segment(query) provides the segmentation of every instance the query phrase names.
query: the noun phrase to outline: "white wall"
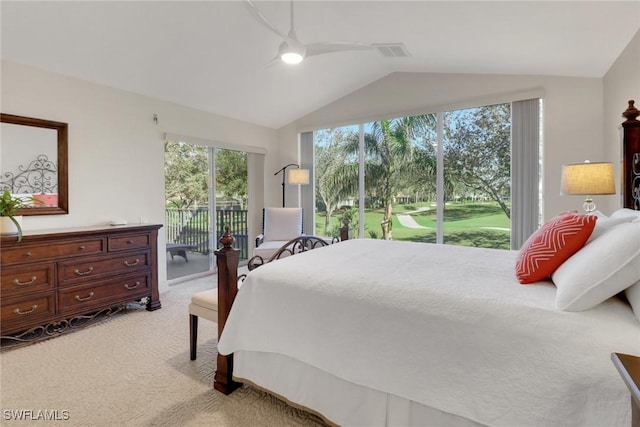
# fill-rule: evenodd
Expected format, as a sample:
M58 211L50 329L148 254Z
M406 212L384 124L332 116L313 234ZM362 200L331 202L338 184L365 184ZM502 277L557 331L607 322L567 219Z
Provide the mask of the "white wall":
M270 169L266 169L265 179L268 190L265 196L265 206L282 206L282 174L274 177L272 173L286 165L292 163L299 164L299 137L297 128L291 124L278 129L278 138L279 142L278 147L277 156L279 163L273 168L273 172L269 174ZM285 184L285 194L286 206L291 207L301 206L300 201L300 197L299 186Z
M278 206L281 202L281 177L272 174L285 164L298 162L298 133L303 131L446 109L458 108L541 95L545 101L544 201L546 219L563 210L581 207L579 198L558 195L561 165L586 159L615 161L620 158L620 115L630 98L640 103L640 34L636 35L603 79L532 76L411 73L394 73L312 113L277 131L60 75L5 61L1 63L2 112L69 123L69 215L25 217L25 229L38 229L101 224L118 217L134 223L142 217L153 223L164 223L163 136L165 132L233 145L258 146L266 149L264 177L265 206ZM619 196L600 196L595 201L607 212L619 206ZM166 286L166 254L159 252L161 290ZM287 205L297 204L297 188L287 186ZM158 114L159 124L153 123L153 114ZM161 232L161 246L165 237Z
M635 100L636 108L640 107L640 30L634 37L606 74L604 78L604 141L607 161L612 161L618 169L617 180L617 188L620 196L612 198L607 208L612 211L622 206L622 201L620 177L620 163L622 159L621 143L622 139L622 129L621 124L624 119L621 115L628 105L628 100Z
M69 124L69 215L28 216L24 218L24 229L39 229L104 224L113 219L123 219L135 224L141 217L152 223L164 223L164 158L163 145L165 132L189 136L211 141L221 141L229 145L248 145L266 148L269 161L274 164L276 135L274 130L204 112L13 63L3 61L1 67L2 112L12 114L64 122ZM166 290L166 252L159 250L159 274L161 291ZM161 228L159 246L163 247L165 239ZM159 119L157 126L153 120L153 114L157 114Z
M544 100L544 180L543 195L545 220L562 211L570 209L581 209L582 201L578 196L560 196L560 180L562 163L603 160L605 149L602 139L603 131L603 80L598 78L581 78L538 76L416 73L393 73L298 120L290 126L280 130L280 139L284 142L279 151L282 156L295 151L297 139L291 138L293 126L298 132L374 120L446 110L541 96ZM613 196L594 197L597 204L604 203Z

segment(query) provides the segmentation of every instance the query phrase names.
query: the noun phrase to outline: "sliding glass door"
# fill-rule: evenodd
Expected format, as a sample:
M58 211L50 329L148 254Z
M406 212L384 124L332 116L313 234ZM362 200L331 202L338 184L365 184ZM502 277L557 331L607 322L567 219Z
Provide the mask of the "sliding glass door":
M248 157L246 152L237 151L226 149L215 149L215 167L210 168L215 171L215 194L214 203L211 209L215 214L215 230L216 242L222 235L227 225L235 238L233 247L240 250L240 260L247 260L249 248L248 223L248 184L247 180L248 166Z
M165 227L167 247L167 279L171 281L211 273L215 270L213 252L217 247L217 241L227 224L234 231L235 245L241 252L241 259L246 259L248 254L247 207L248 202L247 181L247 157L246 153L177 141L167 140L165 144L165 184L166 212Z

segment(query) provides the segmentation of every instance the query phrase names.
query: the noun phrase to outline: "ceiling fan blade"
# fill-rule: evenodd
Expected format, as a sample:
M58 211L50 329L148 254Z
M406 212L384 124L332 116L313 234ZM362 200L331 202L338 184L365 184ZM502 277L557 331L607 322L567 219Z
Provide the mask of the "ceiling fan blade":
M269 69L274 67L283 63L279 55L277 55L274 57L268 62L263 66L263 69Z
M306 57L330 53L345 51L372 50L374 46L370 44L353 42L328 42L304 44L299 41L296 34L294 24L294 1L290 0L290 24L289 33L285 34L272 25L257 7L253 0L244 0L244 3L251 13L253 17L269 30L278 36L284 41L280 44L278 57L271 60L268 64L266 68L273 66L280 58L285 62L291 64L297 64Z
M289 42L291 39L288 35L282 32L275 27L271 24L257 7L252 0L245 0L245 4L247 8L255 19L272 32L277 35L281 38Z
M323 42L319 43L314 43L306 44L306 56L312 56L330 53L346 51L370 50L375 49L373 45L364 43L348 42Z

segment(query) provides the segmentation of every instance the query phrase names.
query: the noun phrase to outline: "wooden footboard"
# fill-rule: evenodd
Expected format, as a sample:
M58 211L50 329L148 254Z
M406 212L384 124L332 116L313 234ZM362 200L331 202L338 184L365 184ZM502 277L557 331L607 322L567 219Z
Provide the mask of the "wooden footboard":
M238 278L239 250L231 248L235 238L229 234L229 226L226 226L224 235L219 239L223 247L215 252L217 263L218 289L218 337L221 336L233 302L236 296L238 289ZM233 354L225 356L218 353L217 358L217 367L214 378L214 388L227 396L242 384L233 380Z
M215 252L217 263L218 311L218 337L221 336L232 305L238 290L238 280L239 250L232 248L234 239L230 232L229 227L225 225L225 232L219 241L223 247ZM218 353L217 358L217 367L214 378L214 388L227 396L242 384L233 380L233 354L225 356ZM344 224L340 231L340 241L347 240L352 237L351 229L348 221L345 220ZM318 238L309 237L305 239L312 242L310 249L321 246Z

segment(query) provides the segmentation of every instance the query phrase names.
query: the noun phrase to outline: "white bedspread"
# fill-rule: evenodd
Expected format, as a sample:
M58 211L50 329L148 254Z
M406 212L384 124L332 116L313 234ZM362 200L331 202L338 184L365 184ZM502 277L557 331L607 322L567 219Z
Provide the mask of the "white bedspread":
M351 240L273 262L251 272L239 292L219 344L221 354L242 350L278 353L292 357L351 382L396 395L491 426L629 426L631 418L628 392L610 360L610 352L640 354L640 325L627 304L614 298L586 312L566 312L555 310L555 287L550 281L521 286L514 276L515 251L510 251L375 240Z

